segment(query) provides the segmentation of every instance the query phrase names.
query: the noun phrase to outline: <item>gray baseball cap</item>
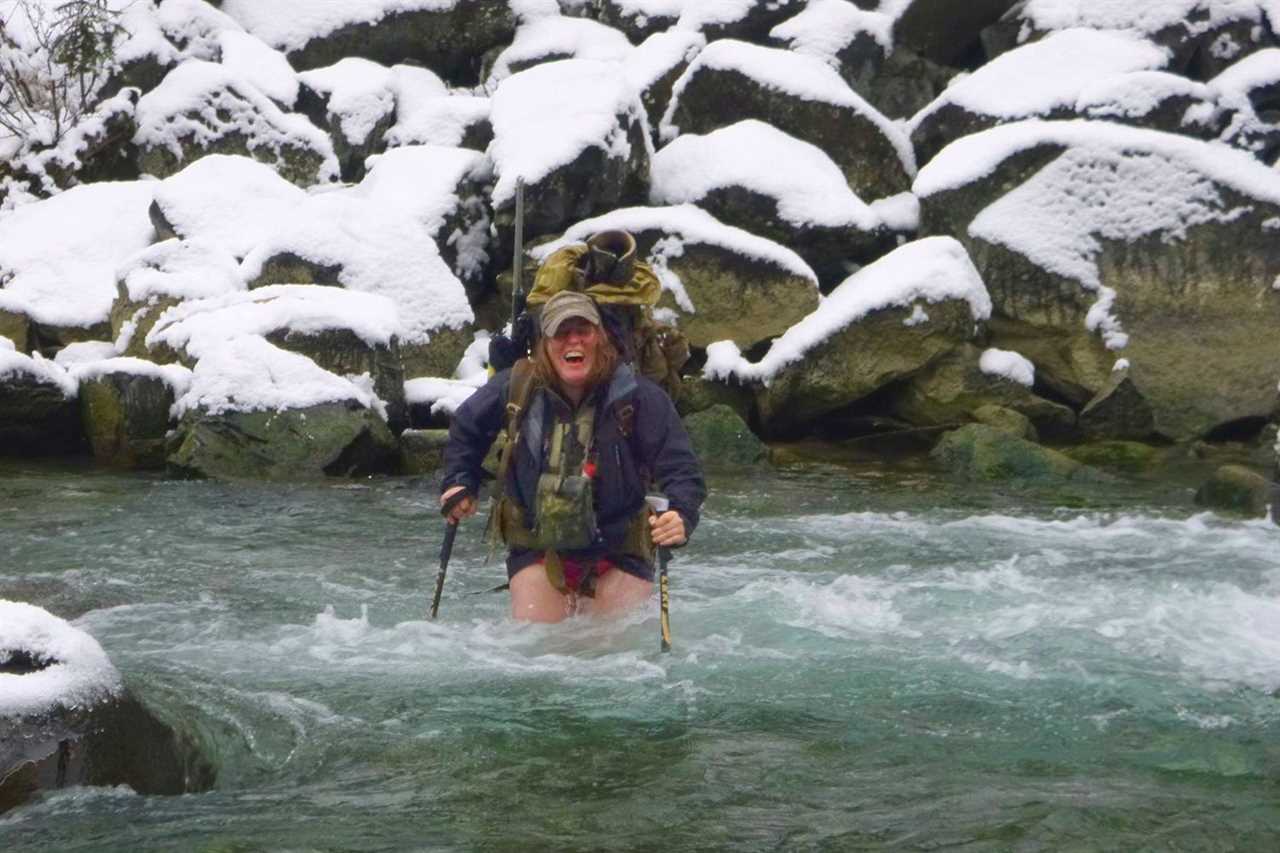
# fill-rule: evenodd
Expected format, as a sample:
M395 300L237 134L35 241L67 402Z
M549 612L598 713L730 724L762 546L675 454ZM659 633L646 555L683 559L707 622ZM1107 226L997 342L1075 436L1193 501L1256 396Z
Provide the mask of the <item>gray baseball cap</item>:
M544 336L553 337L563 322L573 317L581 317L598 326L602 325L601 316L593 300L586 294L574 291L564 290L555 294L546 302L541 311L541 331Z

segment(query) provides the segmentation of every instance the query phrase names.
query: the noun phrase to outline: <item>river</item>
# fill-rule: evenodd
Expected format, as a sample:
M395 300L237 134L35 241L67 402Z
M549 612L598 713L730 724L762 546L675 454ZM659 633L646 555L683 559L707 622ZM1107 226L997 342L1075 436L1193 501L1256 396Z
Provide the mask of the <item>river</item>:
M11 462L0 468L0 596L41 605L95 636L143 702L204 742L219 771L213 791L178 797L141 797L125 789L64 789L0 817L0 849L11 851L497 850L1280 850L1280 633L1280 527L1196 512L1184 489L1129 486L1051 492L956 485L913 466L829 465L711 476L712 495L694 542L671 560L673 653L660 655L656 604L617 623L577 619L554 627L512 624L505 595L484 592L505 578L473 520L462 527L437 622L425 621L442 531L430 478L236 485Z

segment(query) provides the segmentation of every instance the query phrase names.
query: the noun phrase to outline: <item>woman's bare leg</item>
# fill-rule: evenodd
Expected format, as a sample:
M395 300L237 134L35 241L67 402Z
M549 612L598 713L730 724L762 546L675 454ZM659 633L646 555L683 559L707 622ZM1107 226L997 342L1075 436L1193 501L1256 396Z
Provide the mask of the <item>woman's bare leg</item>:
M654 584L615 568L600 576L596 582L594 599L583 599L583 612L593 614L615 614L639 606L650 599Z
M511 607L512 616L515 620L546 623L561 622L572 613L572 603L570 597L557 590L549 580L543 563L534 563L520 570L510 581Z

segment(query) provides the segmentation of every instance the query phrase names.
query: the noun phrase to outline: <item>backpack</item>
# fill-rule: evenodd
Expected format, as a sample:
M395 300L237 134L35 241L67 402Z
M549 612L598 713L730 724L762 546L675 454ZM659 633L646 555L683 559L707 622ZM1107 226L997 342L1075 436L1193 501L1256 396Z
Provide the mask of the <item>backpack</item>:
M530 308L539 308L555 293L568 289L589 294L599 307L605 330L624 361L632 364L638 373L660 385L675 400L681 388L680 372L690 357L687 337L675 326L657 321L652 310L661 295L661 285L651 266L635 260L635 243L631 235L620 230L594 235L587 243L564 247L551 254L539 267L527 303Z

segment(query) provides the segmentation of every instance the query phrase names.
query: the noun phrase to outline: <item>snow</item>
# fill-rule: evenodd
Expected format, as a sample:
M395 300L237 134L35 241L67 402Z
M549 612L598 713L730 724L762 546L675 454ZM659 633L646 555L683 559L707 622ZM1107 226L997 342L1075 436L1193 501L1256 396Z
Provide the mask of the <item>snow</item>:
M170 298L184 300L205 298L246 289L236 259L219 246L197 240L182 240L174 238L148 247L123 263L116 272L125 296L133 303L144 303L157 298Z
M1259 88L1280 82L1280 48L1268 48L1256 52L1229 66L1210 81L1208 87L1222 94L1243 94Z
M628 81L636 91L643 92L673 69L692 60L706 46L706 39L701 33L676 29L670 29L650 36L633 49L625 65L625 71Z
M307 199L306 193L280 176L270 167L251 158L234 155L210 154L200 158L173 175L155 185L155 200L165 217L179 235L196 238L218 246L238 258L243 258L275 224L288 218L293 210Z
M769 384L783 368L802 360L807 353L829 338L873 312L888 308L914 306L919 302L934 303L950 300L966 300L975 322L990 318L991 302L987 290L962 245L951 237L930 237L904 245L849 277L827 296L814 311L798 322L777 339L759 362L749 363L732 341L722 341L709 345L703 375L709 379L730 379Z
M909 126L913 131L926 118L945 106L953 105L975 114L1011 119L1048 114L1056 109L1073 109L1084 90L1117 74L1160 69L1170 60L1169 51L1133 33L1069 29L1002 54L952 85L911 119Z
M382 409L381 405L365 382L337 376L321 368L305 356L283 350L254 335L244 335L221 342L196 363L189 388L174 404L173 413L176 418L196 409L212 416L229 412L276 411L306 408L332 402L354 401L367 408Z
M395 111L395 77L391 69L370 60L356 57L347 57L330 66L300 73L298 77L301 82L320 94L328 97L327 108L329 114L338 118L338 125L347 141L357 144L363 143L371 134L379 122Z
M115 270L120 263L152 242L154 230L147 213L155 184L148 182L103 182L74 188L52 198L23 206L0 219L0 277L7 272L13 275L0 292L0 309L28 314L35 321L52 325L87 327L107 320L116 294Z
M58 351L54 358L56 364L69 371L78 366L87 364L91 362L104 360L116 357L119 353L113 343L102 341L86 341L69 344Z
M489 150L498 178L491 200L496 208L513 198L517 178L523 178L527 184L534 184L558 168L574 162L582 152L592 147L602 149L609 157L625 159L631 153L627 127L635 121L645 128L644 139L648 145L647 116L620 63L585 59L568 59L538 65L507 78L498 87L492 98L493 141Z
M1009 380L1029 388L1033 386L1035 371L1033 363L1017 352L988 347L980 356L979 367L982 372L992 376Z
M454 147L461 145L469 128L490 118L491 100L485 97L455 94L450 96L436 97L406 109L402 106L397 113L397 123L388 132L385 138L389 147L416 145L432 145Z
M430 405L432 414L446 413L451 416L463 402L488 381L487 365L489 338L488 332L478 332L464 353L452 379L425 377L407 380L405 384L406 401L411 405Z
M1096 118L1139 118L1150 113L1170 98L1182 96L1200 102L1211 102L1216 98L1210 86L1171 73L1160 71L1136 71L1102 78L1082 88L1075 104L1075 111Z
M1109 348L1122 349L1128 340L1112 311L1115 293L1102 282L1096 260L1104 240L1134 241L1157 233L1165 242L1185 239L1190 228L1210 223L1229 223L1248 213L1252 206L1232 207L1223 199L1220 186L1264 203L1280 204L1280 175L1244 152L1222 145L1160 132L1087 121L1053 122L1029 121L996 128L958 140L941 152L919 175L913 189L922 198L978 180L1015 152L1040 144L1062 145L1067 151L1021 185L982 210L968 227L968 234L1019 253L1050 272L1073 280L1099 294L1085 321L1088 328L1100 332Z
M180 161L184 158L183 143L206 147L227 135L241 135L252 149L265 148L279 154L284 146L293 146L320 153L324 160L316 175L318 181L331 180L339 172L328 136L299 114L284 112L247 77L219 64L189 59L171 71L159 85L141 98L136 109L138 128L133 140L136 145L166 148Z
M775 27L770 33L771 38L788 44L795 52L820 59L834 67L839 67L838 53L852 43L858 34L865 33L871 36L883 49L886 54L892 51L893 43L892 33L894 18L882 12L865 11L847 0L811 0L804 10Z
M673 120L680 96L689 81L703 68L741 73L759 84L804 100L821 102L855 111L873 123L893 145L909 175L915 172L914 152L908 139L901 129L853 91L834 69L820 59L786 50L765 47L730 39L720 39L709 44L700 52L674 86L672 100L660 124L660 132L664 140L674 139L681 132Z
M462 284L441 258L433 236L457 202L455 191L458 180L472 169L483 168L483 154L459 149L417 146L392 150L372 161L370 172L358 186L311 195L263 237L242 263L242 274L249 283L261 275L266 262L280 253L290 253L316 264L340 267L339 281L347 289L389 297L398 306L401 342L426 343L437 328L460 328L475 319Z
M1280 20L1280 3L1275 0L1027 0L1019 16L1039 31L1083 27L1114 29L1129 29L1144 33L1154 33L1169 27L1186 24L1194 31L1205 30L1235 21L1260 22L1264 13L1273 21ZM1204 20L1193 24L1193 13Z
M22 377L32 379L41 384L52 385L60 389L65 399L74 399L78 394L78 384L62 366L41 356L38 352L28 356L13 349L11 340L8 347L0 347L0 382L7 378Z
M0 719L45 714L57 708L82 709L121 695L124 689L122 678L98 642L82 630L34 605L0 598L0 660L7 661L14 652L23 651L34 658L52 664L41 670L26 674L0 673Z
M272 49L257 38L237 30L224 30L218 34L220 62L234 74L248 80L264 94L280 105L290 108L296 102L299 89L298 76L284 55L280 52Z
M792 227L854 227L869 232L881 224L871 208L851 191L840 169L822 149L791 136L766 123L751 118L704 135L684 134L658 151L652 160L650 201L655 204L696 203L714 190L737 186L776 199L778 216Z
M189 389L193 371L179 364L158 365L149 361L132 357L112 357L93 359L71 364L68 368L68 372L77 382L82 383L115 374L128 374L133 376L154 378L162 381L173 390L175 397L179 397Z
M564 58L568 57L601 61L622 62L629 58L634 49L624 33L593 20L580 18L546 17L519 27L512 43L500 53L486 82L486 86L495 86L511 75L511 66L532 63L551 57Z

